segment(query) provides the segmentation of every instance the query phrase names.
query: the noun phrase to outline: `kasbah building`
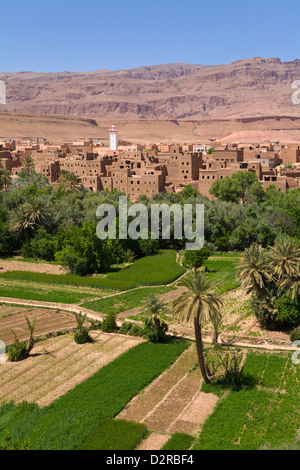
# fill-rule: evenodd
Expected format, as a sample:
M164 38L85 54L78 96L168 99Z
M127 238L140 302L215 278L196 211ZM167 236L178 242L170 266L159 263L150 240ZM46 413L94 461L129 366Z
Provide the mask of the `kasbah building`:
M254 172L265 190L272 185L284 193L290 188L300 187L300 145L296 144L280 145L280 143L256 143L251 145L238 143L229 145L213 142L198 145L184 144L169 145L165 144L138 145L118 141L118 131L113 125L109 131L109 147L102 142L90 139L86 142L75 142L58 145L48 142L44 139L0 142L0 158L4 168L10 171L13 179L16 178L23 166L24 156L30 156L34 160L35 171L47 177L52 184L58 184L61 170L75 173L85 187L92 191L110 190L117 189L127 194L132 201L143 195L150 198L159 192L179 193L188 183L198 189L202 195L210 197L209 189L216 180L231 176L238 171Z

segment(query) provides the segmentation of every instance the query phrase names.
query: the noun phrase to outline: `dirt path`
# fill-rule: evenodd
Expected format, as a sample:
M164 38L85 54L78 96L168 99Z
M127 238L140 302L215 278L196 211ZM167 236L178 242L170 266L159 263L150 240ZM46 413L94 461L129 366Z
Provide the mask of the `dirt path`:
M11 305L20 305L45 308L56 309L69 312L86 314L88 318L101 321L104 317L95 312L77 305L40 301L32 301L15 298L0 297L0 303ZM276 343L272 344L273 339L267 338L254 341L249 338L241 338L237 335L227 338L225 334L223 340L229 344L232 344L236 346L241 346L265 349L274 350L293 350L297 349L288 344L287 339L281 340L282 345ZM181 337L194 340L193 329L190 327L172 324L170 328L170 334ZM211 343L211 338L204 335L203 340L204 342ZM123 320L117 322L118 326L121 326ZM172 292L178 292L178 290Z
M1 273L9 271L26 271L40 273L53 274L57 274L61 275L65 273L60 265L55 265L44 263L40 263L28 262L13 260L8 261L1 259L0 262L0 271Z

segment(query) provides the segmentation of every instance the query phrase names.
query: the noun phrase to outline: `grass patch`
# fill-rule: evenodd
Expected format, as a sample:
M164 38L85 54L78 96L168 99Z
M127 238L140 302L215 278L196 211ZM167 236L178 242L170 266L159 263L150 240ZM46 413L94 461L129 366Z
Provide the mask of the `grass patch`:
M295 440L300 424L299 401L299 390L300 368L292 363L289 356L282 356L269 354L251 353L247 357L244 368L244 374L251 374L254 383L259 381L263 385L273 386L273 390L265 390L255 386L249 387L244 385L230 390L229 394L219 401L213 413L204 424L201 434L194 447L195 450L252 450L257 449L266 444L273 446L279 446Z
M240 286L240 282L237 282L235 278L236 274L236 266L239 260L231 256L222 256L223 259L212 259L210 258L204 262L204 266L206 266L208 270L208 274L211 280L214 281L217 286L216 291L217 294L222 294L234 289Z
M47 407L40 409L37 405L24 403L20 404L5 404L0 407L0 441L4 439L6 434L10 432L13 438L22 440L29 439L31 449L78 449L83 442L95 427L119 414L128 402L160 374L174 363L177 358L188 346L188 341L174 340L164 344L143 343L131 349L111 363L102 368L95 374L84 382L80 384Z
M161 450L172 451L183 450L188 450L191 446L194 440L195 440L194 437L184 433L176 433L172 435L172 436L162 448Z
M134 450L139 443L148 433L147 427L143 424L135 423L122 420L109 420L94 428L81 445L79 450Z
M44 301L49 302L65 303L70 304L77 303L85 299L90 299L93 297L91 292L88 294L83 292L69 291L59 290L51 287L45 289L40 286L35 287L31 287L27 285L22 286L18 285L0 285L0 296L4 297L13 298L18 298L26 300Z
M149 295L153 293L158 295L166 293L174 289L173 287L160 287L151 289L147 288L143 289L139 289L122 294L112 297L105 298L100 300L92 301L83 303L82 306L86 308L90 309L96 312L107 314L117 314L143 305L146 299Z
M16 279L26 281L31 281L55 284L67 285L86 286L105 289L125 290L144 285L162 285L171 283L185 273L185 269L176 263L176 252L173 250L162 250L159 253L136 260L133 264L118 271L104 275L84 277L68 274L57 275L53 274L37 273L25 271L13 271L0 273L0 278L9 279Z

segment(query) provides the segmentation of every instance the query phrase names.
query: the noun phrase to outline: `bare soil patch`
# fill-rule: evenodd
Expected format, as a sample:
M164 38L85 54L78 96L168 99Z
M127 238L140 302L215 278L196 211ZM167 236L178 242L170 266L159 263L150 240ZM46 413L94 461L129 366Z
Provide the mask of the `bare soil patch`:
M7 344L14 342L14 332L20 341L28 340L29 334L25 314L31 322L36 315L36 326L35 335L38 336L59 330L76 326L76 320L74 315L56 310L33 307L31 308L18 306L20 307L2 305L0 308L0 339Z
M54 265L45 263L38 263L28 262L13 260L3 260L3 258L0 262L0 272L15 271L25 271L41 273L52 274L65 274L65 273L62 267L58 265Z

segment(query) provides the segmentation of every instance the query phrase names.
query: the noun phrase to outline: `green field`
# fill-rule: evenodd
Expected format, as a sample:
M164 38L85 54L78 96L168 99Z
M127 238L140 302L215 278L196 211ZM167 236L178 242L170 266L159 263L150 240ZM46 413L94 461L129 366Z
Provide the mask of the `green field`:
M81 305L84 307L92 310L99 313L108 314L117 314L143 305L147 297L151 294L155 294L160 295L169 292L175 288L169 287L154 287L150 289L148 288L143 288L123 293L119 295L111 297L104 298L100 300L90 301L85 302Z
M106 275L81 277L69 274L59 275L29 272L30 271L13 271L0 273L0 277L7 280L12 279L22 280L64 285L74 285L91 287L104 289L125 290L140 286L162 285L171 283L185 273L185 269L176 262L176 254L174 250L161 250L159 253L136 260L129 266L114 272L109 273Z
M105 291L93 292L85 292L78 290L74 290L59 288L55 285L42 285L30 282L24 282L23 285L19 283L17 285L13 280L9 283L3 284L0 281L0 297L17 298L26 300L30 300L51 302L71 304L77 303L83 300L91 299L105 294Z
M295 440L300 427L299 392L300 368L292 363L290 355L281 356L277 355L249 353L247 357L244 369L248 384L231 390L229 394L219 401L213 413L205 423L199 438L194 446L195 450L213 449L218 450L253 450L265 445L277 446ZM203 391L215 393L214 386L204 386ZM253 386L248 385L252 382Z
M204 265L208 270L209 277L213 280L217 287L216 289L216 293L221 294L234 289L240 286L240 282L236 281L235 277L236 273L236 266L240 259L236 253L222 257L218 255L218 259L209 259L204 262Z
M164 344L143 343L131 349L111 363L101 369L91 377L45 408L40 408L36 405L24 403L20 404L3 404L0 408L0 442L4 441L6 434L10 432L14 440L18 439L23 442L29 439L31 449L77 449L85 441L93 429L117 415L132 398L172 364L188 345L186 341L174 340Z

